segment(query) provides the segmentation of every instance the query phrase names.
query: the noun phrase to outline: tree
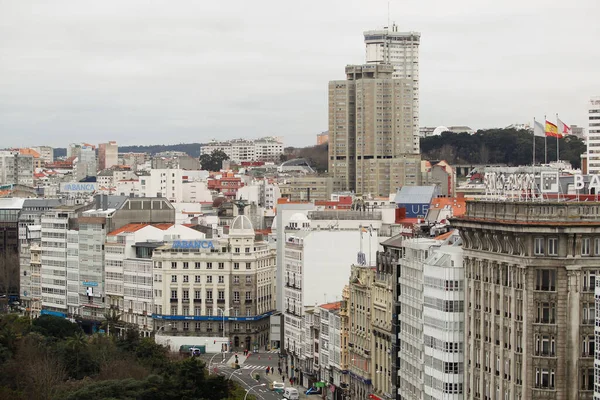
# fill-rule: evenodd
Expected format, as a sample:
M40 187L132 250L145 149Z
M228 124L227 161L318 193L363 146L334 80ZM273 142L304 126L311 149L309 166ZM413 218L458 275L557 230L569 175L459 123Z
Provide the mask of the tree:
M73 336L77 333L81 332L81 328L77 325L63 318L47 315L43 315L32 321L32 331L39 333L44 336L62 339Z
M210 154L202 154L199 158L201 165L202 169L207 170L213 172L220 171L222 168L222 162L229 159L229 156L221 150L215 150Z
M102 325L106 330L108 335L115 335L115 328L120 325L121 321L122 314L116 309L110 308L104 315L105 320ZM112 332L110 331L112 327Z

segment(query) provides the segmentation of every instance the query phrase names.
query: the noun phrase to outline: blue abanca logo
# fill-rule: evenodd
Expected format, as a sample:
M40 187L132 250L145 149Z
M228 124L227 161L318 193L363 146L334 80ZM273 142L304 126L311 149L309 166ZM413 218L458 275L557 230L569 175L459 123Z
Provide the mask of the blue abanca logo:
M199 240L175 240L172 247L174 249L214 249L213 241Z

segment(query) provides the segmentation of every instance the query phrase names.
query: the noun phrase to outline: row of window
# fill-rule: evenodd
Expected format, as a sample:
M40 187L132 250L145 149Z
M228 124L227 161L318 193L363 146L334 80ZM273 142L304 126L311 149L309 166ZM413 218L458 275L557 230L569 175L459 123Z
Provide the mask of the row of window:
M182 275L182 283L190 283L190 275ZM194 283L202 283L202 275L194 275ZM225 276L221 275L216 277L218 278L217 283L221 284L225 284ZM171 275L171 283L178 283L178 275ZM163 277L159 274L155 275L154 282L161 282ZM237 285L240 281L240 276L235 275L237 276L233 276L233 283ZM213 276L209 275L210 276L206 276L206 283L213 283ZM252 283L252 276L245 276L245 283Z
M190 290L184 289L186 290L182 290L182 300L190 300ZM171 300L178 300L178 290L171 290ZM202 299L202 291L196 290L194 293L194 300ZM206 300L213 300L213 290L206 290ZM218 300L225 300L225 290L218 290ZM233 291L233 297L234 301L240 301L240 291ZM252 300L252 292L248 290L245 294L245 300Z

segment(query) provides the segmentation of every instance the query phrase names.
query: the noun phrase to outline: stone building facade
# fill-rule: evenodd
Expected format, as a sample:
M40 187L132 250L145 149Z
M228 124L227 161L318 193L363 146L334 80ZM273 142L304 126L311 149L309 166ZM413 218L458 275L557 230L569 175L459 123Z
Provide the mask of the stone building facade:
M593 395L594 371L594 288L600 260L600 203L558 202L494 202L468 201L465 215L452 220L453 225L459 228L463 242L465 277L465 399L591 399Z

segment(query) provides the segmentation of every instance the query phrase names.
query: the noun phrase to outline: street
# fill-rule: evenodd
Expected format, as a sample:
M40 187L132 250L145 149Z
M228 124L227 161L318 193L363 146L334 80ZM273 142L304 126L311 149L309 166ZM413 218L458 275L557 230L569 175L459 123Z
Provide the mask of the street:
M268 400L283 399L283 395L271 391L269 387L270 383L274 381L281 382L283 377L277 371L278 367L279 357L278 350L268 352L250 354L247 358L241 353L237 353L240 367L241 368L236 370L231 367L235 359L235 354L228 353L225 358L225 363L222 362L222 355L206 354L201 356L202 360L208 364L211 358L213 359L210 368L210 373L216 373L224 376L228 379L233 379L240 384L246 389L254 387L250 393L260 400ZM299 390L301 400L302 399L311 397L317 399L321 396L308 396L304 394L305 389L296 385L293 386ZM266 370L267 366L273 368L275 373L266 375ZM289 387L289 377L286 377L285 387ZM259 382L254 379L256 373L260 375ZM282 368L285 363L281 362ZM266 386L255 386L263 384Z

